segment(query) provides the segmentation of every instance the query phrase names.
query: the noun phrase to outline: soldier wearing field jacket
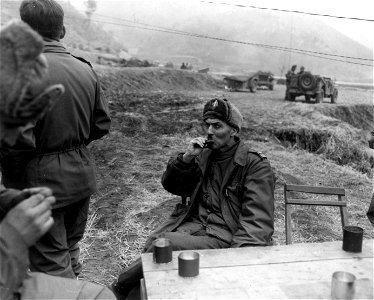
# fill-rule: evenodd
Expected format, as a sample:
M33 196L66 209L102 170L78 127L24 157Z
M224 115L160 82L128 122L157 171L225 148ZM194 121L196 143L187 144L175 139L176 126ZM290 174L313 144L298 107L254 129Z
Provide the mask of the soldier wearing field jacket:
M63 8L54 0L24 0L20 7L20 18L44 38L44 55L49 66L46 81L48 85L61 84L65 87L65 92L57 103L42 119L27 124L19 129L16 142L12 145L2 144L0 154L3 184L8 188L22 189L34 186L44 186L51 189L56 199L53 209L54 226L30 249L30 270L76 279L82 267L79 261L79 242L82 238L86 227L90 197L96 190L94 164L87 146L91 142L108 134L111 123L106 103L100 97L100 84L97 76L89 63L83 59L77 58L70 54L60 42L65 33Z
M0 300L28 299L32 300L49 299L69 299L73 300L84 299L115 299L113 293L103 286L85 281L58 277L36 272L29 272L29 248L53 226L54 222L51 209L56 200L50 188L44 187L34 187L21 190L7 189L0 184ZM17 20L3 26L0 31L0 144L13 145L17 140L16 134L20 126L24 126L31 122L35 122L43 118L60 98L64 91L64 87L60 84L50 84L44 80L47 75L47 64L43 53L43 39L25 23Z
M211 249L237 247L266 246L272 244L272 236L274 229L274 190L275 182L274 175L269 162L264 155L253 150L237 136L241 128L243 118L238 109L231 103L225 99L212 99L205 104L203 112L203 120L207 136L192 139L186 151L170 159L162 178L162 184L166 190L173 194L185 197L190 197L189 206L177 205L176 209L169 219L156 230L147 241L144 249L145 253L152 251L152 242L159 237L165 237L170 239L173 250ZM127 294L137 283L142 276L141 262L137 260L131 265L119 276L118 281L112 284L112 289L119 299L123 299Z
M285 100L290 100L289 97L289 86L291 81L291 77L296 74L296 71L297 65L293 65L290 70L289 69L285 76L286 78L286 87Z

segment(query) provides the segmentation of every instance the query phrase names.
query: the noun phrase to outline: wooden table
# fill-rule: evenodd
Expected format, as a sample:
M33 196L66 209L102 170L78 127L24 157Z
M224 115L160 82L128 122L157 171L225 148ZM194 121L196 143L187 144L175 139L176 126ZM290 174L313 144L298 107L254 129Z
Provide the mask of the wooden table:
M374 240L364 240L362 253L350 253L342 250L342 241L315 243L304 243L266 247L255 247L209 250L197 250L200 254L200 274L193 278L183 278L178 275L178 256L181 251L173 251L173 261L168 264L155 264L150 253L142 254L142 261L144 274L143 289L143 297L150 300L161 299L297 299L330 299L332 274L336 271L346 271L352 273L357 277L355 299L373 299L373 246Z

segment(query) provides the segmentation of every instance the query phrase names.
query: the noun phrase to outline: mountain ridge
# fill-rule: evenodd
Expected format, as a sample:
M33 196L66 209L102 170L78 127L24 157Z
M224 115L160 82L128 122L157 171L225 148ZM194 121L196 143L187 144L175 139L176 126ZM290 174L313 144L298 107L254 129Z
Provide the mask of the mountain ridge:
M126 10L126 4L121 4L114 13L109 6L103 7L99 13L130 20L135 18L140 24L144 23L189 33L212 37L214 39L199 38L156 31L148 31L123 27L106 25L128 42L129 47L138 47L138 55L160 60L170 60L175 63L182 63L177 59L173 59L174 56L189 56L196 57L196 64L200 60L203 64L199 63L196 67L209 67L220 71L239 72L254 71L260 69L271 70L278 75L283 75L292 64L304 65L306 69L314 73L332 76L345 81L354 81L373 82L372 67L345 63L349 59L335 56L329 58L342 61L328 60L311 56L324 56L317 53L329 53L335 55L373 59L373 51L361 44L344 35L315 17L294 15L286 18L279 13L262 11L244 10L221 11L216 14L209 14L204 11L192 11L180 9L179 3L174 2L166 7L157 8L156 4L148 10L156 11L153 15L139 9L133 12ZM285 51L273 50L253 45L246 44L259 44L318 52L305 55ZM358 63L369 64L367 61L353 60ZM143 15L143 19L131 16ZM169 15L179 16L172 19ZM229 41L237 41L237 44Z
M179 2L168 2L168 5L160 6L157 1L149 2L149 7L145 10L141 3L128 1L124 2L117 2L115 7L99 5L91 20L81 13L68 1L59 1L64 8L67 36L61 41L71 49L103 52L117 54L123 49L135 49L134 53L140 58L163 63L172 62L176 68L183 62L188 62L195 70L209 67L211 71L220 73L243 74L259 70L270 71L282 77L292 64L303 66L314 74L330 76L339 81L367 83L373 84L373 67L358 65L359 64L373 64L369 61L353 60L358 64L350 64L343 62L351 59L331 55L327 60L317 56L325 56L321 53L351 57L373 58L373 51L361 44L347 37L315 17L307 16L293 16L285 18L280 13L249 10L221 10L214 14L210 14L205 10L194 10L187 5L182 10ZM21 1L1 1L1 24L5 23L12 18L19 18L18 8ZM304 51L315 51L307 55L291 52L286 48L297 49ZM140 24L153 24L146 31ZM274 46L286 49L268 49ZM195 35L206 36L200 39ZM178 32L170 33L170 29Z

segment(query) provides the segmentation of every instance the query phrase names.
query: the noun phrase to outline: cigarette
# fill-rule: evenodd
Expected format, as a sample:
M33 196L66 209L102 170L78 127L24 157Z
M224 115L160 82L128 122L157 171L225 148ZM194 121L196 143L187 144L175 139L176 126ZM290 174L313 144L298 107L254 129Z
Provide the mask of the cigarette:
M208 147L210 144L214 143L214 141L212 140L206 140L204 143L204 148Z

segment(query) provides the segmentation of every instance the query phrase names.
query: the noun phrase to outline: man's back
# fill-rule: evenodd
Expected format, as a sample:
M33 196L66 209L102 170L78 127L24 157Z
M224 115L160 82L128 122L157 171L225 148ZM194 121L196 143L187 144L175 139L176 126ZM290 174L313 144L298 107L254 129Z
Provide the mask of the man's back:
M46 185L52 189L57 199L56 207L61 207L76 201L77 196L90 196L96 189L95 176L93 166L86 145L93 140L100 138L109 132L110 122L106 105L100 98L100 86L95 73L88 64L72 56L59 42L47 40L44 51L49 65L48 84L61 83L65 88L65 94L45 117L34 125L29 125L18 140L17 145L10 150L10 156L5 157L2 161L4 183L7 187L22 188L40 185ZM14 163L18 168L13 168ZM17 155L14 154L17 148Z
M38 139L36 142L38 152L47 152L60 151L87 144L93 140L101 137L108 133L108 123L107 108L104 102L100 101L100 89L98 79L90 66L69 54L58 42L47 42L45 48L44 53L47 59L49 67L48 79L49 83L54 83L58 82L64 85L66 90L61 100L56 105L52 111L39 124L36 129ZM101 118L102 123L96 124L95 121Z

